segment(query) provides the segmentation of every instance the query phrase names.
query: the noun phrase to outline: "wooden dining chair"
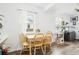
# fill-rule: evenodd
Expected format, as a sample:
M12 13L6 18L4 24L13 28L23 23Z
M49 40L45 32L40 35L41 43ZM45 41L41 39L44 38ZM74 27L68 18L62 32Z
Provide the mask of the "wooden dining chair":
M44 54L46 54L47 48L48 45L50 49L52 52L52 34L53 33L49 32L45 34L44 37L43 43L44 47Z
M43 42L44 36L41 32L40 34L36 34L35 36L34 43L34 56L36 54L37 50L38 49L39 49L43 52L41 53L44 53L43 48Z
M28 39L22 32L20 35L20 41L22 46L22 50L20 52L21 55L23 51L25 51L29 50L28 47L29 49L29 44Z

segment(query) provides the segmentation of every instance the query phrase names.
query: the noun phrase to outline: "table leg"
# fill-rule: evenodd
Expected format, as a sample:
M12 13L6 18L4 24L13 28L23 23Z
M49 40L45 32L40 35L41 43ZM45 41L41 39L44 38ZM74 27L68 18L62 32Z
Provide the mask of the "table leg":
M30 49L29 47L30 51L30 55L32 55L31 50L31 41L30 43Z

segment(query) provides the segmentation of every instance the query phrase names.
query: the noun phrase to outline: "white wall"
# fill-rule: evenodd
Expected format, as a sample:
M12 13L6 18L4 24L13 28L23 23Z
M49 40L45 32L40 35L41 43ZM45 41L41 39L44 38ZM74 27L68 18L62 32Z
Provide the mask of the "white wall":
M56 24L55 17L55 16L51 14L45 13L43 13L39 15L39 18L37 22L37 27L41 29L41 32L47 33L45 32L51 31L53 35L52 41L55 41L56 37L56 26L55 22Z

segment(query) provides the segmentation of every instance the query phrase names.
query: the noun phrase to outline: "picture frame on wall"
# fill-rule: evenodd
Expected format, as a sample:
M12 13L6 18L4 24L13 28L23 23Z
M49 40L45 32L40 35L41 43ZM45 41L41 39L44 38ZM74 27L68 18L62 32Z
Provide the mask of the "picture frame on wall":
M73 25L77 25L76 24L78 20L78 16L72 16L74 17L70 17L70 23L71 21Z

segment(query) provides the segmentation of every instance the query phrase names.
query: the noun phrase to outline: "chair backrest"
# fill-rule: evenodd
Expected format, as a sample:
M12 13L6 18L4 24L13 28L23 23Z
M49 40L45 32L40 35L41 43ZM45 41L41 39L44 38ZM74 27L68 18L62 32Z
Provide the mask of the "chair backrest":
M40 34L37 34L35 35L34 44L42 44L43 42L44 36L41 32Z
M45 34L44 37L44 43L51 43L52 41L52 34L53 33L49 32Z
M28 39L22 32L20 35L20 41L22 45L23 43L28 41Z

